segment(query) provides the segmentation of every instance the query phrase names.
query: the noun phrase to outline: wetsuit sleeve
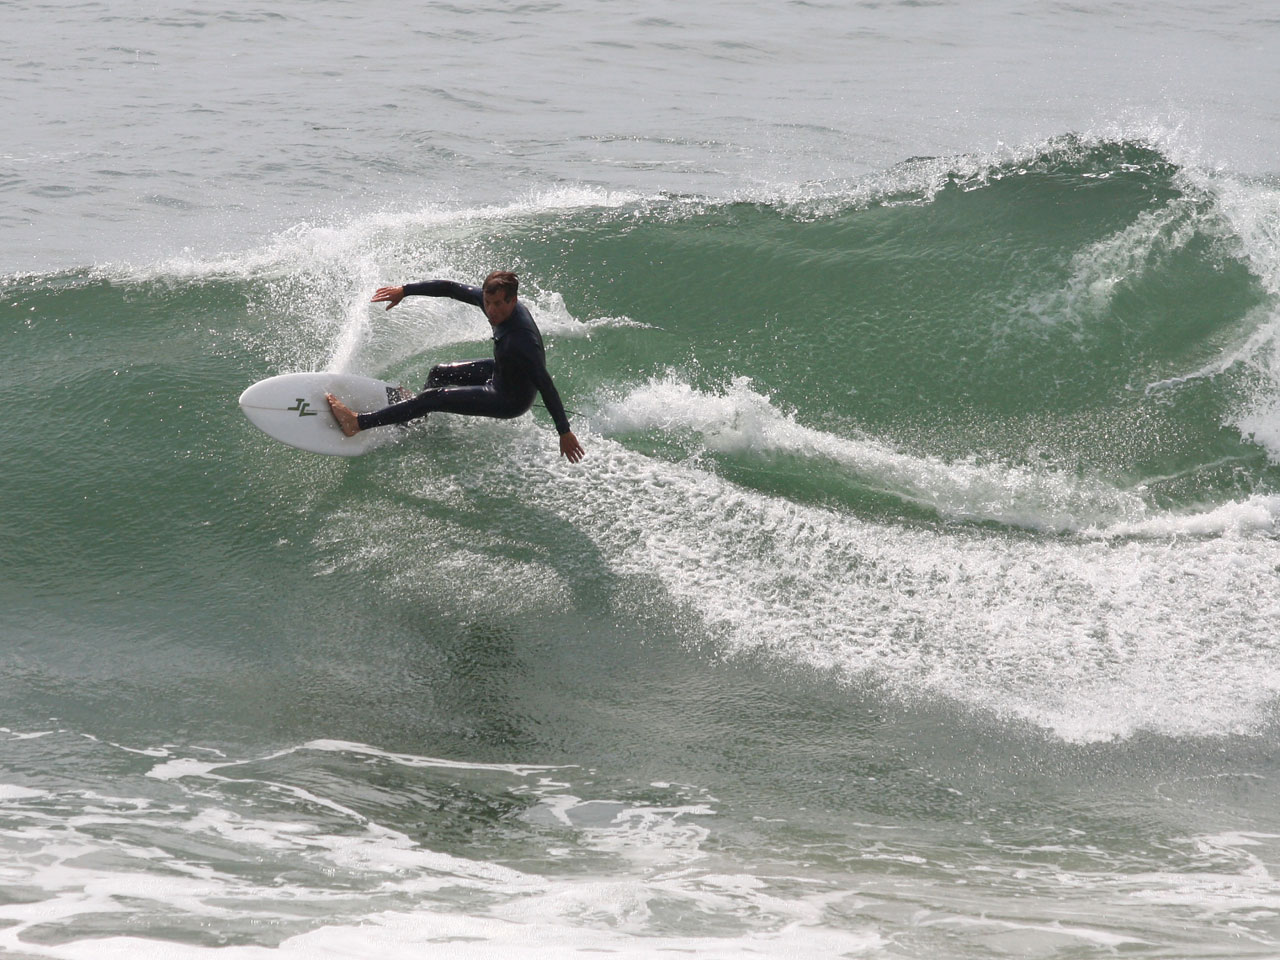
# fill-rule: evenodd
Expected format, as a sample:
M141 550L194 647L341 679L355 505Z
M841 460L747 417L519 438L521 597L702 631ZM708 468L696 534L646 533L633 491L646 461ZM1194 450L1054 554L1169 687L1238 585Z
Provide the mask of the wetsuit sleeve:
M406 296L417 296L448 297L478 307L483 307L483 295L482 288L446 280L432 280L405 284L403 288Z
M570 425L557 390L547 370L541 351L529 344L521 350L531 380L541 395L544 403L556 426L558 433L562 435L570 431Z

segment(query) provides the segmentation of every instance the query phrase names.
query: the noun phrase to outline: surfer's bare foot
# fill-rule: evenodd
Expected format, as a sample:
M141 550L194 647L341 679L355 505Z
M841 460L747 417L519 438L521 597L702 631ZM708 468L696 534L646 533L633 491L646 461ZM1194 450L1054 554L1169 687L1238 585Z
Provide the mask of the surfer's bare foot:
M353 436L360 431L357 414L352 411L332 394L326 392L326 397L333 415L344 435L348 437Z

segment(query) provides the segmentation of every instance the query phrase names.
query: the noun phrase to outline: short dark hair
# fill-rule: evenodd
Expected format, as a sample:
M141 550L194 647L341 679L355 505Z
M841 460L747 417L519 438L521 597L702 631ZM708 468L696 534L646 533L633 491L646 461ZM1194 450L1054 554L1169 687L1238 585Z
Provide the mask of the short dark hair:
M483 293L490 294L502 292L504 300L511 300L517 295L518 287L518 276L510 271L494 271L486 277L482 289Z

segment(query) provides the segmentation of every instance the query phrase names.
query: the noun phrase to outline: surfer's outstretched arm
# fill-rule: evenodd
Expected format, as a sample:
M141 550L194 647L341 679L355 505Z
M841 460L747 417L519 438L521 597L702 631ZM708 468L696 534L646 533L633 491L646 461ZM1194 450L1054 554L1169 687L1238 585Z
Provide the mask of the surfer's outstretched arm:
M481 288L446 280L432 280L398 286L382 287L377 290L370 301L376 303L386 302L388 311L408 296L422 296L447 297L479 307L483 307L483 294Z
M393 286L391 287L382 287L377 290L372 298L371 302L377 303L382 302L388 303L386 309L389 310L396 306L405 296L404 286Z

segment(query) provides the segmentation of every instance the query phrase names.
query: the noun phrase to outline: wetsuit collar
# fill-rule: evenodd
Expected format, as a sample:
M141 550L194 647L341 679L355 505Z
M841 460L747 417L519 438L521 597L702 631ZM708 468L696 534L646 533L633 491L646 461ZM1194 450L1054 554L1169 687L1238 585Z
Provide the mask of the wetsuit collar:
M495 341L502 339L513 329L530 326L532 319L522 304L518 304L515 308L501 324L491 325L492 337Z

